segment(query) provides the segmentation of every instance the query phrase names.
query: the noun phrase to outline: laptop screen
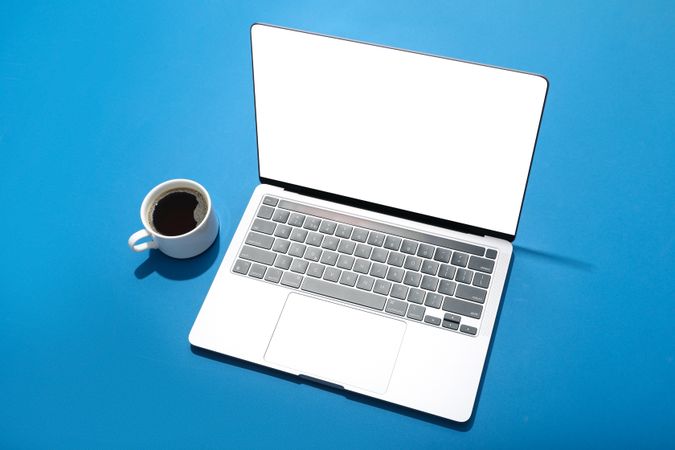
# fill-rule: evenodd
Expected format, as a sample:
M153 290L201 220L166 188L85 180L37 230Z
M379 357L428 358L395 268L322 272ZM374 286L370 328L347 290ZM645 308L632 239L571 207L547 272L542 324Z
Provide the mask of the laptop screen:
M259 166L261 177L413 212L513 236L516 230L547 88L547 81L540 76L269 26L256 24L251 29Z

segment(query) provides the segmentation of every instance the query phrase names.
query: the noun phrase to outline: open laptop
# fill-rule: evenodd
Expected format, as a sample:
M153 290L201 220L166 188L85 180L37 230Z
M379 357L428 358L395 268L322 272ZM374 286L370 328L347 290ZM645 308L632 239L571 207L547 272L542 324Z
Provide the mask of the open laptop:
M548 85L546 78L536 75L255 23L251 31L260 185L255 189L189 336L192 345L463 423L471 417L506 278Z

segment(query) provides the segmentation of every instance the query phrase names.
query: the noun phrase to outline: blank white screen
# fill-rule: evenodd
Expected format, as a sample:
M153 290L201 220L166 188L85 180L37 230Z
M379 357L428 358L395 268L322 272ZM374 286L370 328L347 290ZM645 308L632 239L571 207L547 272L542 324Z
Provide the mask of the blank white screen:
M267 178L453 221L511 235L515 233L547 87L547 81L539 76L262 25L255 25L251 30L260 175Z

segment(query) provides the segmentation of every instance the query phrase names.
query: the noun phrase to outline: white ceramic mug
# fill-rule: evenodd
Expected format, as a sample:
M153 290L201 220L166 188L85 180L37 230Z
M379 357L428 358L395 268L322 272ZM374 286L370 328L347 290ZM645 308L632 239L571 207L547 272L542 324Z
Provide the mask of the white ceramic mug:
M134 233L129 237L128 244L131 249L137 252L141 252L150 249L158 249L170 257L182 259L194 257L202 253L212 245L216 238L219 230L219 224L218 219L213 209L210 197L205 188L195 181L184 179L172 179L155 186L145 197L140 208L140 215L144 228ZM207 204L207 210L203 220L192 230L184 234L173 236L163 235L153 228L149 222L149 215L159 199L168 192L185 188L199 192ZM137 243L144 238L151 238L147 242Z

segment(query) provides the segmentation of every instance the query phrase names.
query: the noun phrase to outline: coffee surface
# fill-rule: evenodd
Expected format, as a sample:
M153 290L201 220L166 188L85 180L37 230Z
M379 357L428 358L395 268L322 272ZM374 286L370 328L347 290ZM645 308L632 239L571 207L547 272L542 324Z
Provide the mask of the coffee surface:
M176 236L185 234L195 229L204 218L206 211L206 206L203 198L201 194L195 191L187 189L177 189L163 194L155 204L151 212L151 226L159 233L166 236Z

